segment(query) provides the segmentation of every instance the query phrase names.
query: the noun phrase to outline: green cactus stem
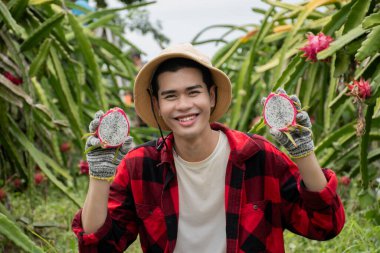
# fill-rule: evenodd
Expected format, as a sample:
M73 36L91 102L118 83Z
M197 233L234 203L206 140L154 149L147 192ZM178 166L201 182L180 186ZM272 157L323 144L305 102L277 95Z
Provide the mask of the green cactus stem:
M366 112L365 119L366 124L365 127L365 132L363 136L361 137L360 148L360 170L362 178L362 185L363 189L368 189L369 184L368 167L368 159L367 161L368 154L369 140L369 136L371 128L372 117L374 113L375 103L371 103L373 104L369 104Z

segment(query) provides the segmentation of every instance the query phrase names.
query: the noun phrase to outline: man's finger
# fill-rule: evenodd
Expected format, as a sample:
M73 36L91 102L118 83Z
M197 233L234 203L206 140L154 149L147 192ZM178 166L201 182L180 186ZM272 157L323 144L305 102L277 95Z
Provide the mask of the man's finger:
M89 144L86 144L90 147L91 146L96 146L100 145L100 139L94 136L90 136L88 139L87 143Z
M105 113L101 110L100 110L96 112L94 116L94 119L100 119L104 114Z
M92 133L96 131L99 125L100 121L98 118L95 119L90 122L89 129L89 131Z
M277 94L282 94L287 95L286 91L282 88L278 88L276 91Z
M124 155L125 154L131 149L132 145L133 138L132 137L128 137L128 138L123 144L120 148L120 153L121 151Z
M294 95L292 95L289 97L294 103L297 110L301 110L301 103L298 97L297 96L293 94Z
M270 128L270 134L277 139L281 138L283 134L277 129L275 128Z
M296 116L296 120L299 125L309 128L311 128L312 125L311 122L310 118L307 112L306 111L303 111L299 112Z

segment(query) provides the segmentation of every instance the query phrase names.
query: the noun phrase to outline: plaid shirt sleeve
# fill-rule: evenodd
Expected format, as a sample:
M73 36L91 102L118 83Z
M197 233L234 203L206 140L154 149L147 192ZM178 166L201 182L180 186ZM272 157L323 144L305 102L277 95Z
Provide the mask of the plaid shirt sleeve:
M123 252L136 239L138 231L134 202L130 190L130 181L126 167L127 159L123 159L118 168L117 174L114 181L111 186L110 190L110 194L108 202L108 213L104 224L95 233L85 234L82 224L81 217L82 209L75 216L72 223L72 228L78 239L79 252L83 253L112 252Z
M318 192L309 191L304 185L298 169L297 165L284 154L271 145L270 149L270 153L274 154L274 159L272 160L276 165L276 171L280 181L280 188L282 207L282 213L283 227L295 233L311 239L320 240L327 240L336 236L343 228L345 221L344 209L339 197L336 192L337 188L337 179L335 174L332 170L326 169L322 169L327 181L325 188Z

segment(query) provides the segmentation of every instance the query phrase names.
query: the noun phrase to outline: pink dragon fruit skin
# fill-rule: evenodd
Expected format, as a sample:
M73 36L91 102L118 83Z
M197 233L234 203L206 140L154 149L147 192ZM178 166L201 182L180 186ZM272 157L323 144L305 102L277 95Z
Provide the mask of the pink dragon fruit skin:
M265 101L263 113L264 123L270 127L270 128L274 127L281 131L287 131L289 126L296 126L296 120L297 110L293 102L287 95L283 94L270 93L270 94Z
M305 47L299 49L305 52L306 53L302 56L313 62L317 62L317 56L316 58L317 53L329 47L331 42L333 41L333 37L327 36L321 32L316 35L315 35L311 33L307 35L308 42L307 43Z
M365 99L371 96L371 87L369 81L364 80L363 78L359 78L361 79L358 81L354 80L354 82L352 85L348 85L349 90L350 90L352 95L357 96L362 99Z
M96 134L100 140L104 148L116 148L121 146L127 139L129 134L130 126L127 116L123 110L117 107L115 107L106 112L100 119L99 123L99 127L97 129Z

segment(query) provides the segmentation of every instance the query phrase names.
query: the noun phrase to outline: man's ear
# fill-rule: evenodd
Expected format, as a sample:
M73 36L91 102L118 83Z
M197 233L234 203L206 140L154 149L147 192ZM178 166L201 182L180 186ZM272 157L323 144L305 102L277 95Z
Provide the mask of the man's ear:
M215 107L216 103L216 85L212 85L214 86L210 87L209 96L210 94L210 99L211 107Z

